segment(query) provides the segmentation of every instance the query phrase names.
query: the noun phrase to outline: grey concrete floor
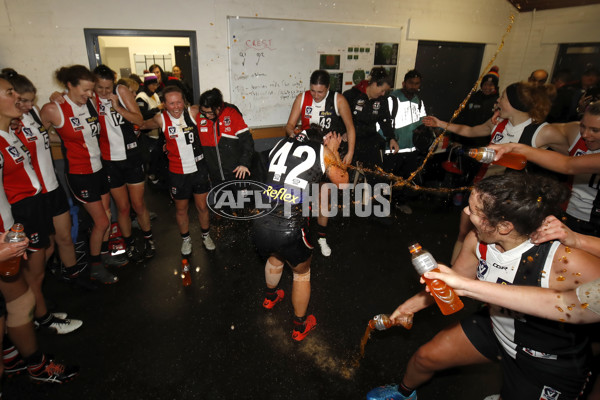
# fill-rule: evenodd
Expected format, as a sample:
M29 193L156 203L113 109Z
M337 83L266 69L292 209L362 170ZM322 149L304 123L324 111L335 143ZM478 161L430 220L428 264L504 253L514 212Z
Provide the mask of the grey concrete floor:
M457 230L459 210L434 197L425 196L411 202L413 215L395 214L393 225L384 226L367 219L338 217L330 221L329 241L334 253L327 259L315 250L312 271L312 296L309 309L317 318L318 326L302 343L291 340L291 271L284 271L281 287L286 291L286 299L270 312L263 310L264 265L257 256L250 235L250 223L225 220L214 221L212 231L218 250L209 253L202 248L198 223L191 223L191 233L194 243L192 285L184 288L178 273L180 265L180 238L174 219L174 209L165 193L149 189L147 199L150 209L159 214L152 226L157 245L157 256L148 262L127 266L115 271L121 280L117 284L87 291L48 276L45 285L46 296L57 304L57 309L85 322L80 330L65 336L39 335L41 348L63 361L81 366L81 375L66 385L32 385L24 375L4 381L4 399L363 399L371 387L398 381L411 354L443 327L467 315L480 305L465 299L465 310L446 318L434 307L418 313L411 331L396 327L384 332L374 332L366 347L365 357L356 366L360 340L370 318L379 313L390 313L404 300L420 290L418 278L411 265L407 245L417 240L441 262L448 260ZM500 372L496 364L448 370L437 375L417 392L420 400L447 399L479 400L500 390Z

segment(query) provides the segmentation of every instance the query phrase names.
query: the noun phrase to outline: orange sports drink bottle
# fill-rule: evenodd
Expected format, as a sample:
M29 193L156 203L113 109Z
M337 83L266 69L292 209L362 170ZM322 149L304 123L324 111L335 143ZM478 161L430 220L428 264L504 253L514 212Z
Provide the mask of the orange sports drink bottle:
M486 147L482 147L480 148L473 148L468 150L468 155L478 161L484 163L489 163L506 167L511 169L518 170L524 169L527 163L527 159L524 155L516 153L505 153L498 161L493 161L496 153L493 149Z
M20 268L21 256L17 256L5 261L0 262L0 275L8 277L14 276L18 274ZM26 236L23 225L19 223L15 223L7 234L5 238L5 242L9 243L13 243L20 242L25 240Z
M183 259L182 262L182 269L181 274L183 286L186 287L191 285L191 279L190 268L189 263L187 259Z
M423 274L430 271L434 271L438 272L437 263L429 251L423 249L419 243L415 243L409 247L412 263L416 270L423 278L425 282L441 311L445 315L452 314L460 310L465 306L453 289L444 282L440 280L434 279L434 280L423 277Z

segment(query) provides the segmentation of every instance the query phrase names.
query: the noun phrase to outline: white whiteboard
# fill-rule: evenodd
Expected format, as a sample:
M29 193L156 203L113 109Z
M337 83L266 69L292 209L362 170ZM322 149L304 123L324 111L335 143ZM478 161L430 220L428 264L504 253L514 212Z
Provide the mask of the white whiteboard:
M316 22L256 18L228 17L229 39L229 53L231 102L241 110L248 125L254 127L280 126L286 124L295 96L308 89L310 74L315 70L319 69L320 55L331 54L340 54L339 70L329 70L330 73L343 73L344 90L350 87L353 70L365 68L367 72L374 64L374 51L365 52L375 47L375 43L382 42L400 43L402 29L398 27L382 27ZM364 53L356 53L356 59L349 60L353 48L360 48Z

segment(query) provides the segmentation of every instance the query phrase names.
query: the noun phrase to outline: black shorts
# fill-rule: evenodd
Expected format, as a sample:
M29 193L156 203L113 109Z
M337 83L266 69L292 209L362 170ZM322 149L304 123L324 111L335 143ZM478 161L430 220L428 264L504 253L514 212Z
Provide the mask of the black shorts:
M501 392L501 399L566 399L576 399L585 386L586 381L589 377L588 360L576 359L565 359L551 360L534 357L518 348L516 359L512 358L503 348L494 334L488 310L484 309L461 321L461 326L468 339L482 355L491 360L500 363L503 374L503 382Z
M103 169L106 173L110 188L112 189L120 187L126 184L136 184L144 182L145 178L145 173L141 157L134 157L119 161L114 161L102 160Z
M204 166L199 165L197 171L189 174L177 174L169 171L169 180L171 197L175 200L186 200L192 197L192 194L201 194L209 192L211 188L207 168Z
M312 253L313 247L308 240L306 229L301 227L290 228L288 224L284 219L272 216L267 216L253 220L254 243L260 256L265 259L273 255L288 262L294 267L303 262L309 259Z
M49 237L53 224L52 217L47 210L45 196L39 194L34 196L23 199L11 205L12 212L15 223L22 223L26 234L30 241L28 249L34 251L42 249L49 245Z
M65 190L59 182L59 186L55 189L47 193L43 194L46 204L46 209L50 217L55 217L61 215L66 212L68 212L70 208Z
M68 185L71 192L76 199L82 203L90 203L101 200L102 195L109 193L109 186L105 171L102 169L94 174L67 174L66 176Z

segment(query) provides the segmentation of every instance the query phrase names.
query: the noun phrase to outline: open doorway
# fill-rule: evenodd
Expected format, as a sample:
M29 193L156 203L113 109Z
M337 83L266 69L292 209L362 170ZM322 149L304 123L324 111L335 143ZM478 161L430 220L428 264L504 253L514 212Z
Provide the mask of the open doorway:
M182 69L183 78L193 91L193 98L198 99L200 90L198 75L196 31L133 30L105 29L84 29L88 58L91 70L101 64L105 64L116 72L119 78L128 76L133 73L143 77L143 73L153 64L159 64L165 72L171 71L174 65L178 65Z

